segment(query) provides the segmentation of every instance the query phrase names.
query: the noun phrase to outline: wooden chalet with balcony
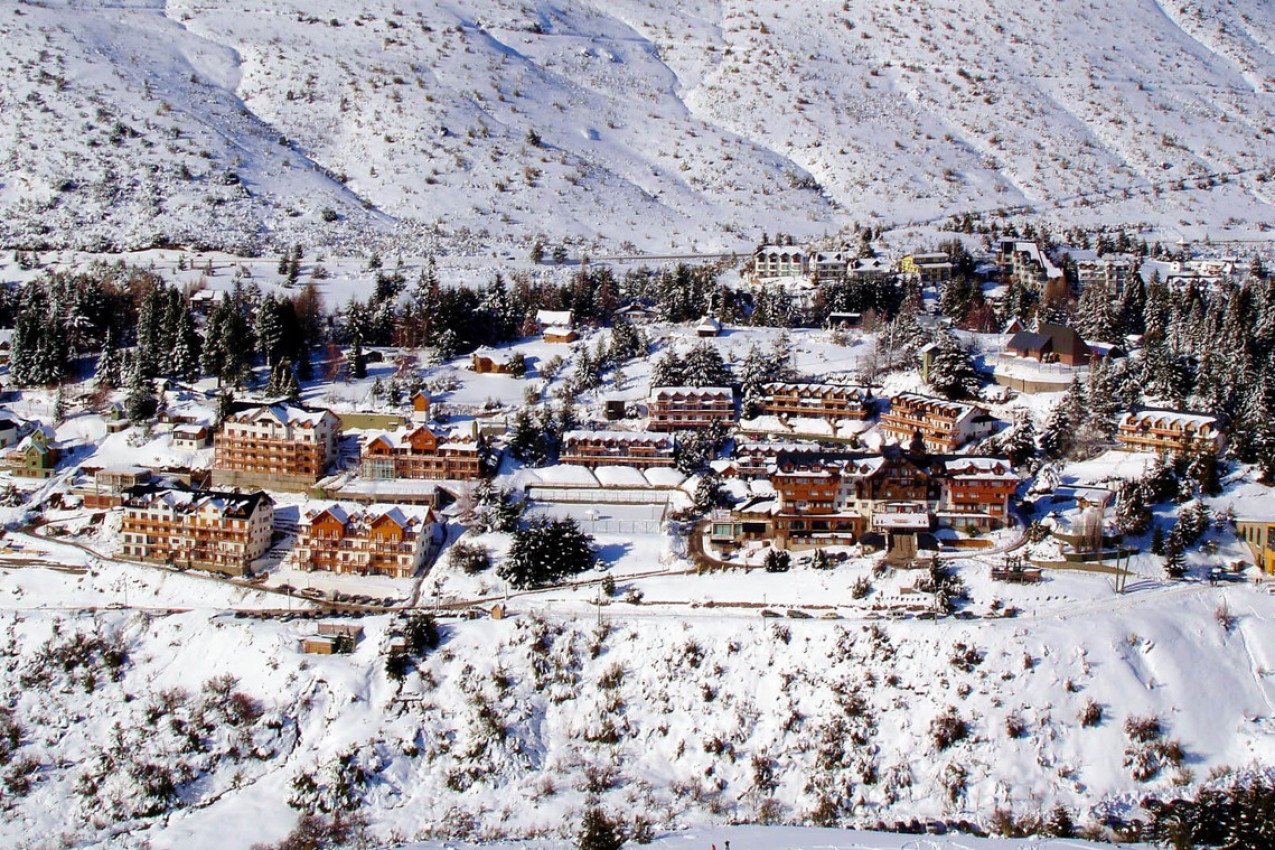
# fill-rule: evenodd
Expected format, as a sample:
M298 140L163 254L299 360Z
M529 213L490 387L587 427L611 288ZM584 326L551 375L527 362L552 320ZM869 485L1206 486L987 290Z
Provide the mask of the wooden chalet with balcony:
M360 470L362 477L374 480L394 479L477 480L483 477L483 438L479 436L467 436L422 424L408 430L379 432L366 436L360 447Z
M1184 453L1192 451L1207 450L1220 453L1226 444L1225 436L1216 417L1197 413L1150 409L1124 414L1119 423L1115 441L1122 447L1132 451L1152 451L1162 453Z
M799 452L780 452L769 474L775 497L752 500L727 514L720 512L714 515L711 540L720 545L739 545L756 540L769 540L776 548L795 549L856 543L866 533L875 531L887 535L915 535L941 524L972 531L989 531L1006 524L1011 497L1019 482L1008 462L1002 459L917 456L889 446L884 453L877 455Z
M705 429L711 427L714 423L731 424L735 418L734 391L728 387L657 387L652 389L648 401L649 429L655 431L671 431Z
M573 430L565 433L559 459L560 463L581 465L588 467L619 465L643 468L662 466L672 466L674 462L674 440L669 434L649 432Z
M822 383L771 382L763 385L762 414L784 418L796 417L821 419L831 422L847 420L864 421L872 416L873 404L870 392L853 387Z
M1011 498L1021 482L1008 461L1000 458L964 457L943 462L944 495L939 516L943 523L959 530L989 532L1006 526L1009 518Z
M200 490L188 490L147 485L131 489L125 494L121 508L123 517L119 537L122 557L182 567L209 570L237 576L249 575L253 561L267 553L271 543L274 503L264 491L246 494Z
M970 440L990 435L996 430L997 420L981 408L974 405L911 393L903 393L891 398L889 411L881 416L881 430L885 436L904 446L909 446L915 435L919 433L927 450L936 453L951 453Z
M439 522L431 509L405 506L361 506L338 503L307 512L302 518L298 540L291 557L298 569L327 571L339 574L371 575L410 579L421 568Z
M306 490L321 478L334 458L339 419L328 410L311 410L280 404L251 409L228 416L214 440L213 480L216 486L301 491Z

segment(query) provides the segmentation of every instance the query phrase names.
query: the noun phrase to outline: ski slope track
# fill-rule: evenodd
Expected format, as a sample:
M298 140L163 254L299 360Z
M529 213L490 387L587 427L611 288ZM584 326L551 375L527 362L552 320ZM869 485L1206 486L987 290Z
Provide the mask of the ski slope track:
M1275 9L1262 1L1074 0L1049 5L989 2L771 4L752 0L647 0L455 3L375 0L354 7L331 0L77 2L51 0L0 9L0 243L8 247L122 249L169 243L253 251L296 242L352 251L521 253L536 236L589 250L714 251L745 249L764 231L819 237L865 221L886 226L939 221L952 214L1010 209L1062 222L1144 224L1188 235L1259 237L1271 215L1270 170L1275 157Z

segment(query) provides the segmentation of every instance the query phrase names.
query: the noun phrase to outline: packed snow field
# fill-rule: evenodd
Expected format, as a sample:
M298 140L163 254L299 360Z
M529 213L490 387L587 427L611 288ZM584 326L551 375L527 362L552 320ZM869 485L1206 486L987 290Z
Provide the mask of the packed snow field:
M6 117L0 141L0 243L13 247L70 246L115 250L173 243L239 249L296 243L358 251L389 244L404 252L524 252L535 235L593 253L741 250L775 227L810 236L834 233L856 221L886 226L962 213L1024 208L1065 223L1147 222L1168 236L1260 236L1270 216L1275 117L1272 7L1261 0L1059 3L1039 7L1012 2L781 4L734 0L525 3L485 0L460 7L424 0L345 3L284 0L252 5L181 0L91 4L55 0L9 4L0 14L0 98Z

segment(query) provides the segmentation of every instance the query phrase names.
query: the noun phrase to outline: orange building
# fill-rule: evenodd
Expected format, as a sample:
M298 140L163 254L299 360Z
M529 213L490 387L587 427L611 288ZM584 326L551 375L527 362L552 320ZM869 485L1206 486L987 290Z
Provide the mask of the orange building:
M974 405L911 393L903 393L891 398L889 411L881 416L881 430L887 438L892 438L901 446L908 446L916 433L920 434L928 451L939 453L952 452L971 439L987 436L994 432L997 421L984 410Z
M420 425L408 431L381 432L367 437L362 444L360 454L361 476L371 479L401 478L447 480L477 480L483 476L481 438L466 437L432 428L426 425Z
M945 462L944 502L939 516L954 528L969 530L988 531L1005 526L1009 516L1010 500L1020 483L1007 460L997 458L967 457Z
M291 557L298 568L305 570L321 570L342 574L375 575L409 579L421 568L438 524L435 514L430 509L405 506L358 506L335 503L324 508L307 512L302 518L298 540Z
M339 419L328 410L312 411L286 405L274 405L261 407L228 416L215 438L213 480L217 486L250 487L284 490L305 490L324 475L334 456Z
M1225 436L1221 430L1216 417L1195 413L1161 410L1145 410L1127 413L1121 418L1115 440L1123 447L1135 451L1153 451L1163 453L1180 453L1204 449L1220 452L1225 446Z
M668 431L702 429L710 427L714 422L733 423L735 415L734 394L732 388L712 387L703 388L691 387L657 387L652 389L648 402L649 428L655 431Z
M871 394L857 388L823 383L803 383L774 382L763 385L765 396L761 404L763 415L816 418L834 422L844 420L864 421L872 414Z
M252 562L267 553L272 540L273 502L264 492L245 494L195 490L188 491L147 485L130 490L122 502L121 554L127 558L219 572L240 576L250 574Z
M674 462L674 441L669 435L646 432L573 430L565 433L559 459L561 463L587 466L620 465L639 467L672 466Z

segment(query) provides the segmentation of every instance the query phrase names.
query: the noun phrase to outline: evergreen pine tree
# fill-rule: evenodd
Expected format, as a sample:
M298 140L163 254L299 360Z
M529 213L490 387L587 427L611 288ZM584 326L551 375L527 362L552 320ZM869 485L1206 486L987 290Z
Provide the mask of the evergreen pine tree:
M98 360L95 375L95 383L100 389L111 390L118 388L122 383L123 364L123 354L116 340L114 329L108 329Z
M517 589L550 584L591 569L596 565L596 555L593 548L593 538L581 531L574 519L551 520L540 516L514 532L514 538L504 561L496 572Z
M154 391L153 380L145 374L145 367L139 353L135 351L129 362L128 392L125 403L125 412L131 422L140 422L149 419L157 410L157 401Z
M1016 415L1012 426L1002 444L1002 450L1009 461L1016 468L1024 468L1034 458L1037 450L1036 443L1036 432L1031 414L1027 411L1020 411Z
M754 342L749 349L740 367L741 377L741 417L745 419L755 418L761 414L766 382L770 382L770 363Z
M257 347L257 354L261 356L268 367L273 366L280 352L283 335L283 328L279 313L279 306L275 296L271 293L260 303L254 315L253 329Z
M981 384L981 380L969 357L953 334L945 332L938 340L938 349L935 353L928 374L930 383L937 393L948 399L959 400L975 397Z
M1164 556L1165 552L1165 537L1161 524L1155 522L1149 547L1152 554L1159 556Z
M655 387L683 386L685 377L685 367L682 360L674 349L668 348L658 357L653 364L650 380L650 386Z
M176 323L173 329L173 341L166 360L166 373L172 378L183 381L192 381L198 376L200 365L200 341L189 306L183 303L182 308L177 314Z
M350 367L350 374L353 379L362 379L367 377L367 360L363 349L361 337L356 336L353 340L349 351Z
M1175 580L1183 578L1186 574L1185 547L1178 530L1178 526L1175 526L1168 535L1164 548L1165 570L1168 577Z
M686 386L699 387L721 387L730 385L730 374L718 349L708 341L701 341L695 345L687 355L684 362L683 379Z

